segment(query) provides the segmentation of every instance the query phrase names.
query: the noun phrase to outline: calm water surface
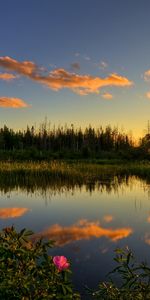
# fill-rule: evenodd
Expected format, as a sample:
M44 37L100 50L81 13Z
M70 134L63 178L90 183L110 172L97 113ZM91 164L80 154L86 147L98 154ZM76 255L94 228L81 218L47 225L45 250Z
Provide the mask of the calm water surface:
M75 183L71 186L67 183L57 185L57 181L51 185L40 187L28 187L17 184L14 186L8 187L0 186L0 224L1 228L14 224L19 229L25 227L31 229L35 232L36 237L41 236L56 240L56 246L52 251L52 255L64 255L71 259L74 276L73 280L76 288L82 291L82 284L86 284L90 287L95 287L100 280L104 280L106 273L115 266L113 262L114 250L117 247L122 247L128 245L136 254L137 258L141 260L147 260L150 264L150 187L149 183L133 176L120 178L115 176L109 180L108 178L101 180L80 185Z

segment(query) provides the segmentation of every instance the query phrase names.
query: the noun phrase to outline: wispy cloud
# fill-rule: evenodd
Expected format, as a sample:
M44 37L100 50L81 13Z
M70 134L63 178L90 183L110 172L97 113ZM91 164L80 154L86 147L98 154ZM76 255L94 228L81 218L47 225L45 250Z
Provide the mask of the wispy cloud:
M17 76L13 74L7 73L0 73L0 80L10 81L11 80L16 78Z
M111 100L113 97L113 95L109 93L106 93L102 94L102 97L107 100Z
M77 51L74 55L76 56L74 57L79 57L80 55L79 51L78 53Z
M22 208L15 207L11 208L0 208L0 217L1 219L14 218L20 217L25 214L25 213L29 211L29 209L27 208Z
M83 59L87 61L91 61L91 60L90 56L86 55L83 55Z
M77 240L96 238L105 237L109 239L113 242L117 241L121 239L126 238L133 232L131 228L129 227L119 228L115 229L109 228L104 228L100 226L99 222L90 222L86 220L79 220L77 223L67 227L64 227L58 224L56 224L43 231L39 233L34 235L33 239L37 239L40 237L44 237L49 238L55 240L57 246L62 246L66 244L71 243L74 241L79 241Z
M22 108L30 106L26 103L25 103L23 99L10 97L0 97L0 107L13 108Z
M124 87L131 86L133 83L126 77L121 76L115 73L109 74L109 76L104 78L92 76L88 74L89 75L79 75L75 73L68 72L68 71L62 68L56 69L51 71L47 73L42 73L43 68L39 68L36 64L30 61L26 61L20 62L13 59L9 57L0 57L0 67L6 68L8 70L12 70L21 75L23 75L46 86L51 89L57 91L64 88L67 88L81 95L86 95L92 93L99 93L99 91L102 87L109 86Z
M105 61L101 61L99 65L99 68L103 70L107 69L108 65L109 64Z
M76 52L75 55L75 57L79 57L84 60L87 61L91 61L91 60L90 56L86 54L82 54L78 52Z
M80 69L80 64L77 62L71 64L71 68L75 71L81 70Z

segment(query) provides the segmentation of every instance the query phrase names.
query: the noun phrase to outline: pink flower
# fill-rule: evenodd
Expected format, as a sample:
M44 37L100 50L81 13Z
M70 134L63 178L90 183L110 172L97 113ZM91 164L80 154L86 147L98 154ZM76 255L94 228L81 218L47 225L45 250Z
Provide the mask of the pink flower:
M65 269L69 268L70 264L68 262L66 257L64 256L56 256L54 257L53 258L53 262L59 271L61 271Z

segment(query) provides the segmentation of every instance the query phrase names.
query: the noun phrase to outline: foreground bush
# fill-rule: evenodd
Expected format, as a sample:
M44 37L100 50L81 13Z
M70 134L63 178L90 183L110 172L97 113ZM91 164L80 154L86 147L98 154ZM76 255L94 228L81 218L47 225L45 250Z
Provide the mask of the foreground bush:
M81 299L79 294L74 292L70 278L71 272L69 268L70 264L64 256L49 256L48 251L53 245L53 241L46 242L39 240L33 243L31 241L32 232L25 229L18 233L16 231L14 227L6 227L0 233L0 299L5 300L47 300L51 299L56 300L70 300L68 299L77 300ZM113 271L109 273L109 281L100 283L97 290L93 291L86 287L86 295L89 293L90 300L94 299L105 300L146 300L150 299L150 267L145 263L138 264L135 260L132 253L129 249L117 249L115 260L118 265ZM112 279L112 275L115 275L115 277L119 283L117 286ZM87 296L84 296L83 300L87 300Z
M116 261L118 265L113 271L109 273L109 276L115 275L120 283L119 288L112 279L111 276L109 282L104 282L100 283L98 288L95 292L87 288L88 293L90 294L92 299L109 300L150 300L150 267L148 267L146 263L140 263L140 264L136 262L133 255L131 251L128 248L124 250L122 249L116 249L116 256L114 260Z
M24 229L21 232L17 233L14 227L10 227L3 229L0 233L0 299L7 300L17 299L26 300L34 300L63 299L67 300L72 299L76 300L80 299L80 295L74 292L69 278L71 273L69 269L69 263L65 257L61 256L52 257L48 255L48 249L53 246L53 242L43 242L42 239L32 244L29 238L33 233Z

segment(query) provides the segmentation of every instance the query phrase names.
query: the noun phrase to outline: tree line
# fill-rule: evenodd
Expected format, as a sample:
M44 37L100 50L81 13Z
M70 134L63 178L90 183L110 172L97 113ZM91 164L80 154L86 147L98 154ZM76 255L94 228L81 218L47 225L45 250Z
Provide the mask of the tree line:
M73 124L69 127L67 126L49 127L45 121L37 130L35 126L27 126L26 130L22 130L15 131L5 125L0 130L0 151L1 153L0 158L4 158L8 155L13 158L20 157L29 159L36 158L34 159L57 158L110 158L121 157L126 158L138 155L143 151L142 153L148 153L147 144L148 146L147 135L142 139L139 146L135 148L132 137L115 127L113 128L109 125L105 127L100 126L97 130L90 125L84 129L79 128L75 128Z

